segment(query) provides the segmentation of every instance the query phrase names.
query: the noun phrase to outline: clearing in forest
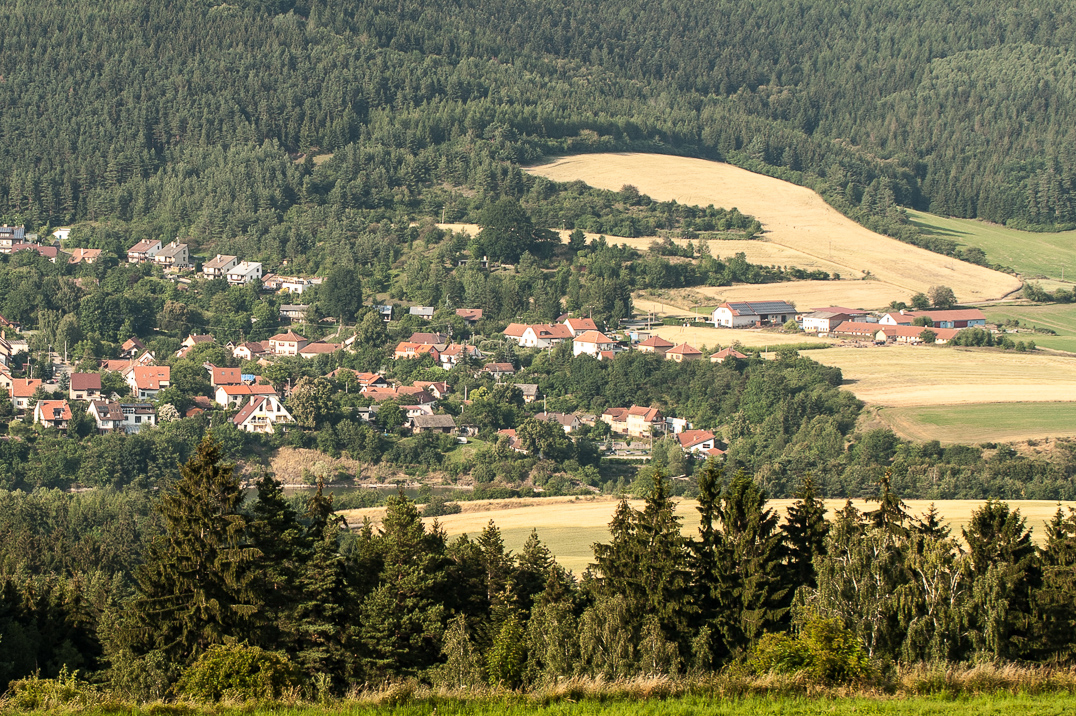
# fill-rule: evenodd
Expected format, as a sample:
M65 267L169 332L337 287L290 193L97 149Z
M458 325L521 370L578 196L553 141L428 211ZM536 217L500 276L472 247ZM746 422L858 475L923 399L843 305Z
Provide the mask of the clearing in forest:
M998 299L1021 289L1021 282L1012 276L947 257L874 233L835 211L813 190L718 162L685 157L632 153L608 153L560 157L526 171L558 181L581 180L600 189L618 190L627 183L658 201L674 200L684 204L733 208L754 216L763 224L765 241L792 249L838 266L843 278L861 277L867 273L895 289L891 300L906 300L912 293L925 292L933 285L949 285L962 303Z
M1026 279L1036 279L1042 277L1056 281L1064 280L1070 289L1076 277L1076 231L1058 232L1032 232L1016 230L1000 225L972 219L948 218L924 212L907 210L912 223L924 233L950 239L966 247L974 247L982 249L991 263L1007 266L1018 272Z
M809 357L825 365L841 367L845 381L844 387L865 402L883 406L908 407L996 403L1076 401L1076 358L1063 355L937 346L890 345L879 347L839 347L808 353Z

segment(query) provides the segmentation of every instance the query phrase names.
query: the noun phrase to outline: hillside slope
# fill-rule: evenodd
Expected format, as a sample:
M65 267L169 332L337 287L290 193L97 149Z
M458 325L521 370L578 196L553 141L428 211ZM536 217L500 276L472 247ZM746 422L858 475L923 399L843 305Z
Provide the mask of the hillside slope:
M952 287L962 303L998 299L1020 289L1022 284L1012 276L920 249L866 229L831 208L815 191L718 162L674 156L628 153L565 156L527 170L557 181L581 180L596 187L616 190L629 183L658 201L674 200L686 204L734 207L759 219L765 228L765 240L844 268L843 277L860 277L867 273L896 289L894 298L904 298L938 284Z

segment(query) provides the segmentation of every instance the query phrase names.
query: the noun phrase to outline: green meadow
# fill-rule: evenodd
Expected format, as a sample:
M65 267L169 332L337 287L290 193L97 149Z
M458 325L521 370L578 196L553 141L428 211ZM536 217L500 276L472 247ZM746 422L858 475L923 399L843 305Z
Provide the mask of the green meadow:
M922 406L882 409L879 414L899 434L914 440L938 440L944 443L1006 442L1032 438L1069 436L1076 434L1076 404L1067 402L1030 402L1026 403L987 403L944 406Z

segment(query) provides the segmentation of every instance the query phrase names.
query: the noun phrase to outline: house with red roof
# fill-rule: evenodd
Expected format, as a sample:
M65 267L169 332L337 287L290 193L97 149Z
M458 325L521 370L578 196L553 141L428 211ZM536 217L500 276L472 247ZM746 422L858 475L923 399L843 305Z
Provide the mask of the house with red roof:
M137 433L144 427L151 427L156 425L156 410L153 405L144 403L125 403L100 400L91 402L87 413L93 417L100 433L112 432Z
M664 356L666 360L672 360L679 363L702 359L702 352L686 343L683 343L667 350Z
M39 400L34 407L33 422L48 427L60 429L66 429L72 417L70 406L66 400Z
M144 240L137 243L129 249L127 255L129 263L144 263L149 261L162 249L162 241L158 240Z
M29 401L37 389L42 386L42 380L38 379L22 379L12 379L10 391L14 407L17 411L25 411L29 406Z
M483 315L483 309L456 309L456 315L460 317L469 324L473 325L482 319Z
M635 345L636 350L643 353L655 353L664 356L667 351L675 346L675 344L658 336L653 336Z
M234 385L223 385L216 388L213 399L220 405L227 407L233 407L253 396L276 396L279 400L279 395L272 385L253 384L255 385L238 384Z
M419 344L408 341L402 341L396 347L394 354L394 360L405 359L421 358L427 355L431 356L435 362L440 362L440 356L439 352L435 346L426 344Z
M170 366L136 366L127 374L127 382L131 387L133 395L140 399L153 399L162 390L167 389L170 385Z
M676 437L682 450L686 453L691 454L705 455L707 451L717 447L716 442L716 437L714 433L706 430L686 430L677 434Z
M588 330L575 335L573 342L573 356L577 356L584 353L596 357L601 353L614 351L616 344L615 340L595 330Z
M340 344L331 343L322 341L315 341L307 344L299 350L299 355L306 359L311 359L324 354L330 354L341 348Z
M713 363L720 363L728 358L747 359L748 356L730 347L728 347L712 354L709 359Z
M641 406L633 406L629 408L610 408L602 413L601 420L607 423L614 432L624 433L636 437L649 437L656 431L664 431L665 425L664 417L659 409Z
M69 399L76 400L88 401L100 398L102 394L101 374L97 373L72 373L70 376Z
M597 327L594 321L590 318L568 318L563 321L563 325L569 329L573 338L589 331L598 331Z
M305 347L309 342L308 340L291 330L284 333L278 334L271 337L268 342L270 352L275 355L292 356L298 356L301 349Z
M209 363L210 380L211 384L214 389L226 385L238 385L243 383L242 374L240 368L224 367L219 367Z
M568 326L561 324L518 324L512 323L503 332L506 339L513 341L522 347L529 347L543 349L552 347L566 340L570 340L574 335Z
M449 393L450 389L446 382L436 381L414 381L412 386L424 390L438 399L443 399Z
M442 368L448 370L462 361L465 357L476 361L481 360L484 356L477 346L466 344L453 343L448 345L445 349L440 351L440 357Z
M503 376L510 375L514 375L516 371L512 363L488 363L482 367L482 371L489 374L498 380Z
M92 264L98 261L102 253L101 249L74 248L68 260L68 264L77 264L81 263Z

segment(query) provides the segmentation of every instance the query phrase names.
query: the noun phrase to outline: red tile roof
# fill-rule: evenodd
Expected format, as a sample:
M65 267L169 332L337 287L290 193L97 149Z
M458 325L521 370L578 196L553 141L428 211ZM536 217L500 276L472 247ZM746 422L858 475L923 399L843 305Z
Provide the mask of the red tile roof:
M638 344L640 347L649 347L659 349L666 348L672 348L675 344L664 339L659 336L653 336Z
M137 366L133 369L135 384L139 390L158 390L162 389L162 383L168 383L170 380L170 367L166 366Z
M241 371L239 368L221 367L214 366L212 370L212 384L214 387L224 385L234 385L242 383Z
M268 340L278 342L294 342L296 343L306 341L305 338L291 330L287 332L273 336Z
M102 389L100 373L72 373L70 376L70 389L74 391L87 391L91 390L98 391Z
M596 331L597 327L594 321L589 318L570 318L564 321L564 324L572 330L577 332L582 331Z
M615 343L615 340L595 330L589 330L578 335L574 338L574 342L599 344L604 343Z
M36 389L42 385L41 379L13 379L11 389L12 397L18 398L23 397L28 398L32 396Z
M686 343L683 343L672 348L666 351L666 355L671 354L692 355L697 355L701 356L701 351L693 347Z
M51 422L58 421L69 421L72 417L70 407L66 400L41 400L35 408L35 414L40 414L43 420Z
M682 448L687 449L715 438L714 433L706 430L685 430L676 436Z

